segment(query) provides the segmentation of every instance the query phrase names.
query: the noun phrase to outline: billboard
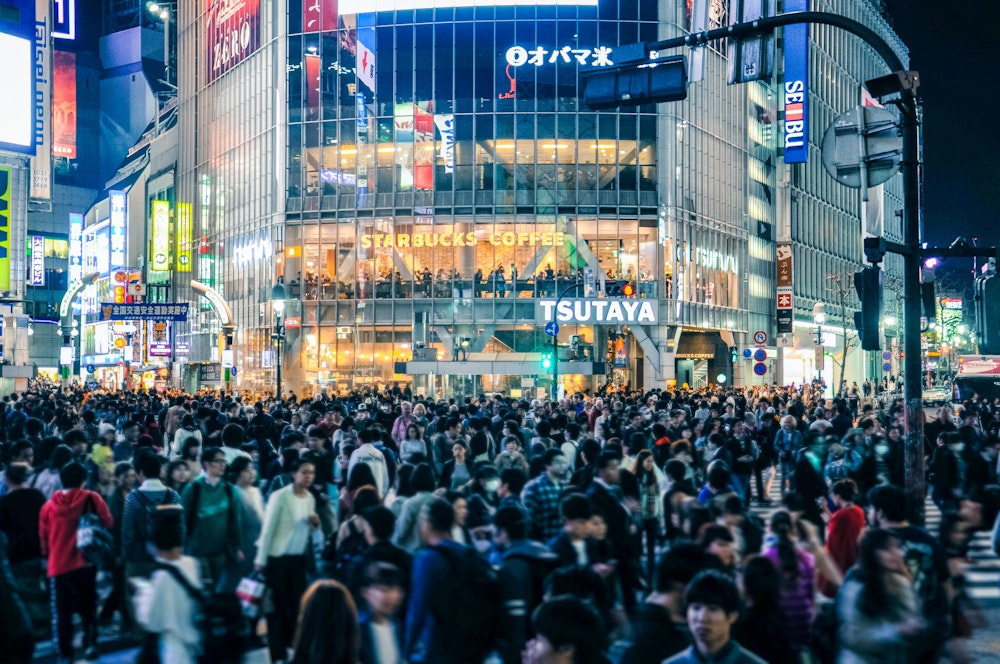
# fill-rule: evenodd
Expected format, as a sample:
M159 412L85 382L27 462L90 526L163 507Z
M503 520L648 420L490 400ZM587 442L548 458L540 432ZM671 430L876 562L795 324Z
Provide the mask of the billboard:
M397 11L401 10L468 7L535 6L598 6L598 0L339 0L339 11L341 15L353 15L365 12Z
M31 252L30 269L30 285L35 286L44 286L45 282L45 238L42 236L32 235L30 245Z
M783 242L776 245L777 281L777 300L776 304L777 314L777 334L788 334L792 332L794 316L793 297L793 256L791 243Z
M53 128L52 145L52 156L73 159L77 158L76 134L77 130L76 65L76 53L55 51L53 59L52 117Z
M7 12L0 33L0 62L4 63L0 70L0 87L4 92L4 103L0 105L0 149L30 155L35 154L34 116L36 103L35 92L34 42L36 38L35 16L36 12L36 0L13 0L7 3L13 11Z
M51 133L52 56L50 31L48 21L51 0L36 0L36 8L34 32L34 109L33 128L35 152L30 161L30 186L29 197L33 200L47 201L51 199L52 176Z
M784 116L784 126L783 139L785 163L805 163L808 157L808 107L809 83L808 76L809 66L808 53L809 47L808 24L788 25L784 29L784 55L785 69L782 93ZM809 11L809 0L785 0L785 13L804 11Z
M10 168L0 167L0 290L10 290L10 260L11 210L12 173Z
M69 238L69 281L72 282L81 278L83 274L83 215L78 213L70 213L69 218L70 229Z
M206 38L207 58L207 82L211 83L253 54L260 47L260 0L207 0Z
M110 268L122 267L126 265L126 238L127 216L127 199L124 191L110 191L109 195L110 213Z
M168 201L154 200L152 204L152 224L151 233L152 239L151 264L150 269L156 271L169 271L169 241L170 237L169 220L170 205Z
M110 254L109 241L109 229L105 227L96 232L95 241L95 253L96 261L95 266L97 271L103 275L110 274L110 263L109 258Z
M176 217L176 234L175 245L176 263L175 270L179 272L190 272L192 268L192 205L188 203L178 203Z

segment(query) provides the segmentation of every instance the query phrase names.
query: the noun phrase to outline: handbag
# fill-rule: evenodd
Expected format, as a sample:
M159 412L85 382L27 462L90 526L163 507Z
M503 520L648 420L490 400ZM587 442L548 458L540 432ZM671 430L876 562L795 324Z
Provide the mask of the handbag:
M76 546L87 561L99 567L107 567L113 559L113 537L109 531L105 529L93 505L94 494L90 493L86 501L84 511L79 518L76 534Z
M236 590L236 595L240 602L243 614L247 618L251 620L256 619L261 614L262 606L267 588L263 575L257 572L254 572L249 575L242 578Z

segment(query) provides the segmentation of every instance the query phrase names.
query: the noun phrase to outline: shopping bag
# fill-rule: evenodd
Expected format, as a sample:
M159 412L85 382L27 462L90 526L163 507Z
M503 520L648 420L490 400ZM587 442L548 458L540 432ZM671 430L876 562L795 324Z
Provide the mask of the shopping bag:
M249 619L256 619L260 614L265 593L267 588L261 576L255 573L241 579L236 591L236 595L240 602L243 615Z

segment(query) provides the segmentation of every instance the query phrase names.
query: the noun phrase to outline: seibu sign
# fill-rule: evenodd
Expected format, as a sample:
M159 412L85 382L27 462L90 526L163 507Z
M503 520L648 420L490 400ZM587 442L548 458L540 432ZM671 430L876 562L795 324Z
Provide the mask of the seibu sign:
M644 323L655 324L657 320L657 311L653 301L649 300L585 299L573 300L540 300L537 305L539 309L535 319L545 323L554 321L569 324L639 324Z

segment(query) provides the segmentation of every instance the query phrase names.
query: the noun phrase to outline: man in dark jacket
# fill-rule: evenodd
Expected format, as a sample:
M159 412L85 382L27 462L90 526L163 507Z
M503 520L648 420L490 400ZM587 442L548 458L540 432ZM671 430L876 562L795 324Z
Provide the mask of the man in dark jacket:
M619 486L619 457L615 453L606 451L600 454L597 460L595 478L587 493L594 507L595 514L601 514L607 526L607 537L619 557L618 571L622 585L624 607L629 614L636 607L635 591L642 584L638 562L639 548L636 546L638 531L629 511L624 504L625 499Z
M534 610L543 600L544 579L558 564L558 557L542 544L528 538L528 524L523 512L515 507L506 507L498 510L494 518L495 535L494 542L503 551L499 573L503 609L500 636L499 651L504 664L518 664L521 660L521 654L527 641L531 637L530 618Z

